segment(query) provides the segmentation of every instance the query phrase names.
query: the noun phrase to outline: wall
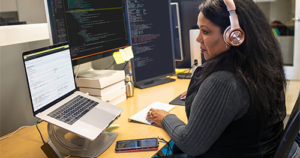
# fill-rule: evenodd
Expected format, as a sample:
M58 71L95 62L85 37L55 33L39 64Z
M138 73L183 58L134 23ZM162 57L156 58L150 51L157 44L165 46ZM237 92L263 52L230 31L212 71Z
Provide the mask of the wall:
M4 18L7 18L7 16L11 16L8 18L10 18L14 17L17 21L24 22L24 20L27 24L42 23L46 23L46 15L44 7L44 0L0 0L0 16ZM11 15L13 14L17 14L17 17L13 16Z
M0 101L0 136L4 135L18 129L19 127L27 125L32 125L37 121L33 116L29 98L28 89L25 76L21 54L25 51L37 48L44 46L48 46L50 44L49 40L43 40L39 41L19 44L4 46L0 47Z
M18 20L17 5L16 0L0 0L0 11L1 23L16 22L20 21Z
M17 5L16 0L0 0L0 11L3 12L8 12L17 11Z
M44 4L44 0L17 0L19 17L19 21L26 21L27 24L40 23L47 23L45 9Z
M50 45L49 39L37 41L24 43L9 45L5 45L0 47L0 114L0 136L4 135L18 129L19 127L27 125L34 125L37 119L33 117L32 111L30 103L27 85L22 61L21 53L25 51L35 49L41 47ZM3 15L10 13L18 14L19 21L25 21L29 24L42 23L46 23L46 20L43 0L0 0L0 12ZM9 26L1 26L4 27L11 27Z

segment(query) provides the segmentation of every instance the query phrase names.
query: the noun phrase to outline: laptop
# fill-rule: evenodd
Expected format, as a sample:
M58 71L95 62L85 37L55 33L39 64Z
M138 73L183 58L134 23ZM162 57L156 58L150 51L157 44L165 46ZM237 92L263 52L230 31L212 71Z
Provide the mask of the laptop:
M62 43L22 53L23 62L27 79L33 115L38 118L67 130L91 141L96 139L113 121L119 117L123 109L76 90L75 82L69 46L68 42Z

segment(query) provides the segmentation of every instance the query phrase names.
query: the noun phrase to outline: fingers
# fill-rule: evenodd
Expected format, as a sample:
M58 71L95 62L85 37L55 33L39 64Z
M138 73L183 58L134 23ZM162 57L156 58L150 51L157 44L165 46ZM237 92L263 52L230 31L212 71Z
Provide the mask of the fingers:
M181 96L183 97L186 96L187 92L186 90L185 92L183 92Z
M152 118L156 118L157 115L152 112L154 111L150 111L147 113L147 117Z
M157 116L154 111L157 110L152 108L148 111L146 118L147 120L151 120L151 122L154 118L158 117Z
M153 116L153 114L151 110L149 111L148 112L146 118L147 119L151 119Z
M149 110L147 114L147 116L152 116L153 115L153 111L151 110Z
M154 112L155 114L156 109L151 108L148 112L147 115L149 116L153 116Z
M146 119L149 120L153 121L156 117L152 115L148 115L147 114Z
M182 93L182 95L180 97L180 99L186 99L186 96L187 92L186 92Z

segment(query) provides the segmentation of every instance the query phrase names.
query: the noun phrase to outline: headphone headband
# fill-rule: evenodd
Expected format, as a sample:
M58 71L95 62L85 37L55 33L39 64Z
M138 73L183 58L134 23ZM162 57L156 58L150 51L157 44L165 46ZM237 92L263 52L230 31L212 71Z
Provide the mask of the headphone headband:
M236 10L236 8L235 4L233 0L223 0L226 6L228 11Z

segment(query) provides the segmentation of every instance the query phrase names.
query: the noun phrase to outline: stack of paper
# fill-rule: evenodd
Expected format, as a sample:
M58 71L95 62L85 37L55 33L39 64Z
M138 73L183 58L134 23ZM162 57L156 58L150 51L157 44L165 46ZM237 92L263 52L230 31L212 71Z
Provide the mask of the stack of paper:
M125 100L126 100L125 77L125 72L122 70L91 70L80 74L76 79L75 77L76 84L80 91L88 94L115 105Z

